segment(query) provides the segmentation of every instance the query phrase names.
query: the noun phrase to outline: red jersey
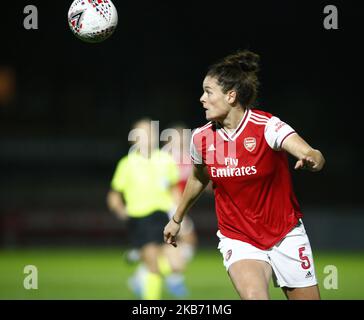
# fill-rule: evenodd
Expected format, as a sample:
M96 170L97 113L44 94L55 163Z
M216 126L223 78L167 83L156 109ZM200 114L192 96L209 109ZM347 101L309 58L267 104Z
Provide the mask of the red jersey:
M295 132L290 126L269 113L254 109L247 110L238 126L233 132L229 133L217 123L211 122L202 127L195 130L191 140L191 158L194 163L204 163L207 167L209 176L213 183L216 213L220 232L225 236L252 244L258 248L265 250L270 248L280 241L297 223L302 214L293 190L286 151L280 151L284 139Z

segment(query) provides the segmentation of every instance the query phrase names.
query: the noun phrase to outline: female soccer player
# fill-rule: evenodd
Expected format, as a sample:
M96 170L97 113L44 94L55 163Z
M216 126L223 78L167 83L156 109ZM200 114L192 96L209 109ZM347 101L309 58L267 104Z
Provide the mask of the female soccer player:
M272 275L275 284L281 287L288 299L320 299L310 244L301 219L302 214L293 190L287 157L287 152L297 158L295 169L305 169L316 172L322 169L325 161L320 151L313 148L300 137L290 126L272 114L251 108L256 98L259 84L257 74L259 67L259 56L251 51L244 50L224 58L209 68L203 83L203 94L200 99L205 110L206 118L210 122L194 131L191 141L191 157L194 163L193 171L189 178L180 203L171 221L164 227L164 241L177 247L176 239L183 217L207 185L212 180L215 197L215 203L218 225L219 249L222 254L224 264L234 286L242 299L269 299L269 282Z

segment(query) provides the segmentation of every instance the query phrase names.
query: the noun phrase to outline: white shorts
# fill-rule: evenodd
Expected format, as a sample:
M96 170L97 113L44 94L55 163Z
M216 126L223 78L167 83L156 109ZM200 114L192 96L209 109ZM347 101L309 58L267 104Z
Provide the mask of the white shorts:
M223 262L227 271L234 262L245 259L263 260L270 264L273 270L273 279L275 287L283 287L296 288L312 286L317 284L311 247L302 220L298 225L291 230L282 241L281 241L271 248L267 250L262 250L248 243L239 240L231 239L222 235L220 231L216 232L220 240L218 247L223 257Z

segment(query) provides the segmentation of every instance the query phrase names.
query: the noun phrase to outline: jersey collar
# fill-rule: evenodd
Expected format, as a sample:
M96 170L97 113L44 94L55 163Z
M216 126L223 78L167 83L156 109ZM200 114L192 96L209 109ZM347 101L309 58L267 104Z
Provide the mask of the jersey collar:
M248 122L250 117L250 113L252 112L248 108L244 114L244 115L236 128L233 132L229 133L217 122L216 121L216 126L218 134L226 141L232 141L236 140L238 136L242 133Z

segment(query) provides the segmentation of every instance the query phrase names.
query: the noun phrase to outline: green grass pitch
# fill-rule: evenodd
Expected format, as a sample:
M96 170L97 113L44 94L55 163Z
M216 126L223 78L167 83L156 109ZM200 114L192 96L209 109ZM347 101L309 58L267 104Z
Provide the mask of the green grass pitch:
M101 299L113 300L118 299L136 299L133 295L126 286L126 282L133 272L136 265L128 265L123 258L123 250L114 249L91 248L89 249L42 249L4 250L0 251L0 299ZM339 252L335 253L323 252L316 252L315 257L316 271L323 299L364 299L364 254ZM215 299L228 300L239 299L224 269L219 252L215 250L199 249L194 259L189 265L185 273L187 286L190 294L186 299L193 299L210 300ZM25 265L33 265L37 267L38 273L38 289L25 290L23 283L25 277L24 270ZM332 283L331 274L325 272L325 267L331 265L336 266L338 273L337 283L339 289L325 289L325 283ZM271 299L285 299L280 289L271 287ZM174 299L165 290L163 299Z

